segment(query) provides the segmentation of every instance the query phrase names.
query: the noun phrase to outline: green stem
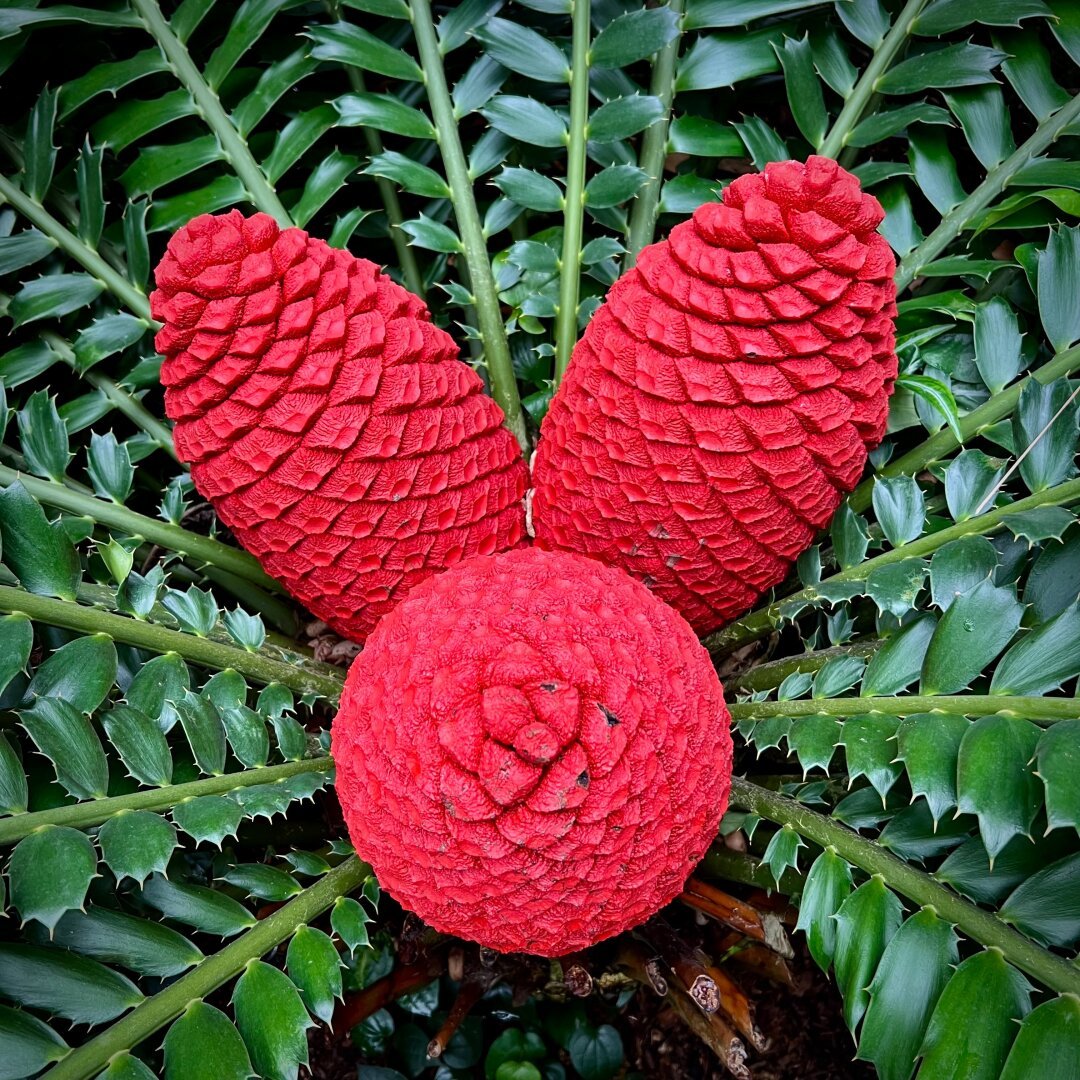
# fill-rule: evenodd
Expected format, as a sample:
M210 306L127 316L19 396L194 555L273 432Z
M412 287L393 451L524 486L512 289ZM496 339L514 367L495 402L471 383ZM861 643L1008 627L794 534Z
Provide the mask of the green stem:
M1080 499L1080 480L1072 480L1004 506L996 507L986 513L925 536L824 579L823 585L864 581L875 570L907 559L925 557L952 541L965 536L990 533L1000 527L1005 516L1048 505L1065 505ZM716 654L765 636L781 621L780 609L792 603L804 602L810 603L822 598L818 587L808 587L751 614L704 639L703 643L710 652Z
M1025 387L1033 381L1045 384L1071 374L1080 367L1080 346L1075 346L1058 354L1036 371L1007 389L993 395L984 403L961 418L959 424L964 442L976 436L987 427L1009 416L1014 410ZM941 459L962 444L947 426L904 455L882 467L877 474L882 476L915 475L932 462ZM862 482L847 499L853 510L859 512L871 506L874 476Z
M341 692L343 680L233 646L81 605L75 602L41 596L8 586L0 586L0 612L11 613L20 612L35 620L87 634L103 633L121 642L158 653L175 652L188 661L213 670L232 669L260 683L278 682L301 694L311 693L335 703Z
M283 587L263 571L257 560L248 553L168 523L153 519L130 510L123 506L76 491L63 484L37 478L0 465L0 485L7 486L17 481L39 502L73 514L87 517L100 524L223 569L271 591L284 592Z
M725 679L724 688L727 693L746 692L757 692L776 688L791 674L816 672L832 659L851 657L870 657L885 643L880 639L870 639L759 664L748 671L732 679Z
M273 217L283 228L293 225L291 217L252 154L247 144L224 109L217 94L209 85L192 59L185 45L176 36L155 0L130 0L148 32L155 40L174 73L190 94L205 122L217 139L226 158L257 208Z
M477 319L484 342L484 351L493 396L504 412L506 426L515 435L524 453L528 453L529 443L508 342L486 244L447 83L429 0L410 0L413 27L437 139L447 178L476 306Z
M706 854L703 860L695 869L695 876L709 880L721 879L759 888L771 892L779 888L780 892L790 896L802 892L805 876L794 868L788 868L783 872L778 886L768 865L751 855L733 851L717 843Z
M570 81L570 109L566 183L563 199L564 221L559 293L555 328L556 346L554 385L558 385L566 371L577 339L584 215L584 197L588 127L591 0L572 0L572 35Z
M847 98L836 120L818 150L821 155L836 158L846 146L846 141L866 110L875 92L876 85L888 70L899 53L906 45L915 21L929 0L908 0L877 48L858 81Z
M1048 148L1080 115L1080 94L1040 123L1034 133L1010 156L989 171L981 184L965 199L945 215L938 227L904 258L897 269L895 278L898 292L908 287L926 265L938 257L967 226L974 217L987 207L1005 188L1016 172Z
M912 696L898 697L857 697L740 703L728 706L733 721L756 721L778 716L799 717L817 715L847 717L878 713L888 716L903 717L936 711L965 716L982 716L1001 713L1022 717L1044 725L1064 720L1080 719L1080 700L1072 698L1058 698L992 695L985 696L967 695Z
M1010 963L1051 989L1061 993L1080 993L1080 968L1042 948L1010 928L994 915L963 899L921 871L851 830L791 799L737 777L732 780L732 803L781 825L789 825L804 837L824 847L831 847L842 857L868 874L881 876L888 886L919 905L933 908L940 917L954 924L966 935L986 947L998 947Z
M5 176L0 175L0 196L40 231L54 240L60 248L99 281L136 316L150 324L152 320L148 298L107 263L99 254L57 220L40 204L25 194Z
M317 662L309 651L305 651L290 639L268 631L266 642L260 651L264 654L288 664L304 666L331 677L338 672L333 666ZM117 612L116 591L110 587L83 581L77 587L76 598L81 605ZM146 618L150 622L179 632L180 622L160 603L155 603ZM227 645L234 646L234 640L220 621L207 633L207 639ZM18 578L6 568L0 565L0 584L18 588Z
M376 177L376 186L383 204L389 227L389 234L406 288L422 298L425 292L423 278L420 272L414 249L409 245L407 236L401 229L404 219L397 191L392 181L384 177ZM370 127L363 127L363 136L369 157L381 155L385 150L379 131ZM365 92L366 88L362 74L355 68L347 67L347 75L353 90L359 93Z
M61 826L79 829L95 827L121 812L140 810L158 811L171 809L187 799L208 795L223 794L246 787L279 782L299 774L311 772L327 772L333 769L333 762L327 757L288 762L284 764L207 777L195 781L69 805L0 819L0 845L14 844L44 826Z
M182 1013L193 1002L203 999L242 971L246 966L289 938L298 928L311 922L339 898L356 889L371 873L371 868L354 856L350 856L313 885L154 996L144 999L134 1010L64 1058L45 1075L50 1080L86 1080L97 1075L114 1056L144 1041Z
M653 66L650 93L661 101L664 111L662 117L645 131L642 137L639 165L648 177L633 203L627 237L627 252L623 261L623 273L633 267L641 250L652 242L657 219L664 162L666 157L671 113L675 92L675 70L681 42L684 0L669 0L668 6L679 18L679 33L657 53Z

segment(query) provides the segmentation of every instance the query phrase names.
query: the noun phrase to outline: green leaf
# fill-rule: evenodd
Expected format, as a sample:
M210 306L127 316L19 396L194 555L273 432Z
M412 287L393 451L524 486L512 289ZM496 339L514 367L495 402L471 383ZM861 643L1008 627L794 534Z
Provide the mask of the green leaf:
M588 128L590 138L599 142L611 142L629 138L652 125L665 115L663 104L658 97L636 94L606 102L590 116Z
M823 971L828 971L834 956L837 934L837 923L834 917L851 892L852 886L851 867L831 848L826 848L810 868L799 904L799 915L796 929L807 933L807 944L814 959Z
M186 799L173 808L172 815L174 822L198 842L208 841L219 847L226 836L234 836L244 815L240 805L226 795L209 795Z
M173 882L159 874L155 874L143 885L142 898L165 916L201 931L223 937L231 936L254 925L256 920L245 907L228 895L200 886Z
M28 120L24 145L24 189L28 197L37 202L42 202L51 184L56 157L56 148L53 144L54 133L57 111L57 90L45 86L30 112Z
M912 1075L928 1023L950 974L950 967L957 962L957 938L951 926L937 917L931 908L923 908L900 926L887 945L869 991L871 1000L866 1012L856 1058L874 1063L882 1080L907 1080Z
M934 876L976 902L997 907L1005 896L1043 867L1059 858L1071 848L1067 834L1057 833L1048 837L1040 838L1033 842L1025 836L1015 836L995 858L992 869L985 846L979 836L972 837L951 853L935 872Z
M986 170L995 167L1016 149L1010 125L1009 115L1000 86L994 84L953 91L945 96L950 109L959 121L970 147Z
M1029 546L1048 539L1061 540L1068 529L1075 523L1076 519L1073 514L1059 506L1042 506L1016 514L1010 514L1002 516L1002 522L1018 541L1025 541Z
M989 692L1016 696L1043 695L1059 688L1064 682L1080 673L1080 604L1075 604L1020 639L1004 655L995 670Z
M914 478L903 476L892 478L879 477L875 480L872 497L875 513L884 533L893 547L899 547L915 539L921 534L925 519L925 498Z
M618 1031L610 1025L605 1024L595 1029L588 1025L579 1026L568 1039L567 1048L573 1066L584 1080L610 1080L622 1066L624 1053L622 1041Z
M68 441L68 431L56 408L56 399L49 397L46 391L38 391L30 396L25 407L17 413L21 444L23 451L31 470L38 475L62 482L71 457Z
M909 133L909 158L916 183L921 192L941 215L945 215L954 207L964 200L966 193L961 183L945 132L939 128L917 127Z
M936 618L929 612L922 612L888 639L880 649L871 657L864 674L860 693L864 697L897 695L918 678L929 642L937 624Z
M708 118L690 115L676 117L670 124L668 136L670 150L677 153L683 153L704 157L729 157L741 155L746 150L738 134L730 124L717 122Z
M821 83L816 73L809 34L798 40L784 36L782 46L774 46L783 69L786 93L793 118L800 131L813 148L817 148L823 140L828 128L829 119L825 104Z
M343 21L332 24L309 24L304 34L315 43L310 53L315 59L333 61L399 80L423 82L423 72L417 63L408 54L355 25Z
M22 839L12 852L8 868L11 890L11 902L23 921L35 920L52 931L65 913L82 907L91 881L96 876L97 858L92 843L84 834L71 828L46 825Z
M933 124L952 126L952 121L948 112L939 106L924 102L919 102L888 110L883 110L872 115L858 123L848 137L847 144L856 147L868 147L898 134L914 123Z
M36 699L62 699L84 714L91 714L102 704L114 685L117 674L117 655L113 640L105 634L97 633L77 638L58 649L37 669L28 687L25 700L32 702Z
M1078 406L1076 399L1069 401L1072 391L1068 379L1058 379L1046 385L1032 378L1023 388L1017 408L1013 415L1013 435L1017 449L1028 453L1019 464L1020 475L1031 492L1038 492L1060 483L1070 475L1076 450Z
M16 1010L0 1004L0 1040L5 1052L0 1062L0 1080L22 1080L26 1077L35 1075L49 1065L59 1060L69 1052L68 1044L42 1021L22 1010Z
M1000 950L990 949L975 954L960 964L942 993L931 1019L922 1048L923 1061L919 1073L920 1080L955 1080L961 1076L968 1080L998 1080L1017 1030L1016 1026L1031 1010L1031 988L1024 976L1006 962Z
M969 519L982 509L988 508L992 503L991 495L995 490L1004 473L1004 468L1000 462L975 449L966 449L949 463L945 473L945 494L949 511L955 521L959 522Z
M157 723L138 710L128 705L116 705L103 717L102 722L109 739L118 751L129 774L141 784L153 787L162 787L171 783L173 763L171 754L163 733Z
M843 723L840 741L846 751L849 784L861 776L865 776L884 801L886 795L902 772L901 766L895 762L895 738L898 722L897 718L875 713L847 718Z
M535 171L520 167L505 168L492 182L506 197L521 206L538 211L556 211L561 208L563 199L562 191L552 179Z
M161 815L145 810L123 810L107 820L100 829L98 837L103 859L119 881L129 876L141 886L150 874L164 872L173 851L177 846L175 827Z
M907 58L894 66L874 86L881 94L896 95L914 94L928 89L963 87L995 82L992 72L1006 58L1006 54L995 49L966 42L946 46Z
M928 568L924 559L910 558L876 568L867 578L865 591L874 601L880 611L889 612L898 618L903 618L914 606L927 574Z
M894 385L899 389L910 390L916 397L925 402L942 417L958 440L962 441L962 432L959 425L959 414L954 396L948 385L940 380L920 375L900 375Z
M357 171L360 162L359 158L334 150L309 172L304 189L299 199L292 208L291 215L298 226L305 226L317 212L327 203L332 196L344 186L348 178Z
M783 875L789 868L798 869L798 850L806 846L801 836L789 825L785 824L773 834L762 857L762 861L769 869L771 875L778 886Z
M998 296L976 306L974 326L975 363L981 377L992 393L997 393L1014 380L1023 368L1022 339L1014 310L1003 297Z
M43 318L57 318L87 306L100 295L105 285L89 274L70 273L45 276L29 282L22 286L9 303L7 313L12 319L15 327Z
M567 129L564 119L551 108L533 98L508 95L493 97L480 111L492 127L514 139L530 145L546 147L560 147L566 145Z
M115 1055L110 1059L108 1067L95 1080L157 1080L155 1075L146 1064L132 1054L125 1051Z
M1043 1003L1024 1018L999 1080L1030 1080L1033 1076L1046 1080L1069 1080L1070 1062L1080 1061L1080 1000L1070 994Z
M825 715L804 717L793 723L787 738L790 751L795 754L805 774L815 767L827 771L840 737L840 723L833 718Z
M260 715L243 705L223 709L220 715L230 746L238 760L246 767L251 768L265 766L269 753L269 738L265 722Z
M593 66L603 68L620 68L653 55L679 34L678 16L667 5L655 8L631 11L614 18L602 29L593 42L590 51L590 61Z
M96 1025L113 1019L144 999L137 987L125 977L92 960L61 950L29 945L5 943L0 946L0 994L21 1005L40 1009L78 1024Z
M7 735L0 733L0 814L19 814L26 812L28 801L27 779L21 763Z
M341 96L332 103L339 114L339 126L354 126L373 127L377 129L412 138L434 138L434 128L429 118L418 109L406 105L393 95L356 92Z
M844 899L835 916L834 968L838 987L842 993L844 1018L850 1030L854 1031L865 1012L870 1000L867 988L885 950L901 924L903 916L901 904L879 875L875 875Z
M307 1029L313 1025L296 988L286 975L278 969L257 959L249 963L236 985L232 999L237 1026L248 1048L255 1071L268 1080L296 1080L299 1066L308 1063Z
M627 165L615 165L602 170L591 178L586 185L584 193L585 205L591 208L610 208L621 204L631 199L648 179L647 174L637 166Z
M971 535L946 544L935 553L931 560L930 571L932 601L942 612L947 611L957 598L968 592L980 583L991 579L998 565L998 554L992 543L984 537Z
M920 692L924 694L951 694L965 689L1007 645L1019 627L1023 611L1010 588L998 588L985 579L954 600L942 617L931 640L923 666Z
M61 529L50 525L41 507L27 492L19 481L0 491L0 544L4 562L15 574L24 588L33 593L74 601L81 573L78 557Z
M1075 781L1080 765L1080 720L1058 722L1041 734L1036 751L1036 772L1044 783L1048 831L1064 827L1080 828L1080 787Z
M865 518L853 511L846 500L841 505L833 519L830 533L833 545L834 553L842 570L846 570L862 562L865 557L869 541L869 532Z
M432 169L395 151L388 151L372 157L368 165L361 171L366 174L388 178L398 184L406 191L430 198L445 198L451 194L443 177Z
M566 84L569 80L569 67L566 56L556 45L536 31L512 21L500 18L488 18L471 33L481 43L490 58L511 71L542 82Z
M108 792L108 762L97 734L85 715L65 700L58 698L41 698L30 708L20 712L20 721L41 753L50 759L55 767L58 781L76 799L103 798Z
M321 931L308 926L302 926L297 930L288 947L286 965L289 976L300 990L302 998L311 1014L329 1024L332 1020L334 1009L334 1000L342 998L342 981L340 956L330 937Z
M34 264L50 254L56 247L56 242L35 229L27 229L17 234L0 239L0 274L8 274Z
M301 887L292 876L279 868L261 864L241 864L233 867L223 876L223 880L246 891L251 895L274 902L282 902L302 892Z
M182 698L174 704L196 762L203 773L210 775L221 775L224 771L226 748L226 737L225 730L217 710L212 702L187 690Z
M773 45L781 40L782 30L779 26L763 30L712 34L699 37L679 60L676 78L676 91L683 92L734 86L737 82L778 71L780 64Z
M960 746L957 767L957 787L959 812L977 814L982 838L993 865L993 859L1014 835L1030 836L1032 826L1042 803L1042 785L1031 766L1040 734L1039 729L1027 720L999 714L980 717L965 733Z
M33 625L30 619L22 614L16 613L0 617L0 696L4 692L15 676L26 671L33 643ZM0 797L0 810L4 800Z
M331 924L334 931L342 940L350 951L350 955L354 955L357 948L370 946L366 925L372 921L370 916L358 901L350 897L338 897L331 910Z
M843 656L828 660L818 671L813 680L813 697L818 698L834 697L855 686L863 674L866 661L859 657Z
M945 813L957 806L956 778L958 757L961 743L972 724L965 717L952 713L914 714L903 719L897 730L897 759L903 762L909 777L913 797L924 796L934 823L939 821Z
M934 37L946 34L974 23L979 23L998 26L1018 26L1023 19L1039 16L1052 16L1052 11L1040 0L935 0L917 18L914 29L920 35Z
M172 728L176 718L172 706L184 699L190 685L190 673L186 664L177 653L166 653L151 660L141 667L127 688L126 703L157 722L164 732Z
M224 1013L203 1001L195 999L171 1026L164 1040L165 1080L246 1080L254 1075L248 1053L242 1038L230 1019Z
M1071 947L1080 939L1080 854L1073 853L1045 867L1021 884L1002 904L999 915L1002 920L1015 926L1025 934L1046 945L1052 946Z
M1054 542L1046 544L1029 572L1023 595L1024 603L1029 606L1035 622L1043 622L1061 612L1080 595L1080 529L1072 529L1060 543Z
M85 912L69 910L56 926L53 942L100 961L121 966L142 974L164 978L177 975L203 960L203 953L186 938L159 922L130 915L98 905L90 905Z

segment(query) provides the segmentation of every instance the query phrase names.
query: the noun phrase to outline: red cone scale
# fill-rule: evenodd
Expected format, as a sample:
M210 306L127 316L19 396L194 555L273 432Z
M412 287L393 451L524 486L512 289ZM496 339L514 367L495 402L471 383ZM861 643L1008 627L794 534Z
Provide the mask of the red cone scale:
M896 375L894 256L876 230L884 215L878 202L832 160L814 156L806 163L782 162L736 180L724 191L723 202L704 205L664 241L644 249L635 268L614 285L587 328L542 427L534 469L533 525L539 545L577 551L628 571L683 614L699 633L709 631L746 611L761 593L778 582L858 480L868 453L884 435L889 390Z
M153 315L165 324L156 339L177 452L190 466L195 485L245 547L310 610L345 636L359 641L416 583L468 556L512 548L525 535L522 502L527 476L516 441L502 426L503 414L474 371L459 361L453 339L432 324L424 304L375 267L294 228L281 230L268 215L233 213L198 217L174 235L156 272L158 289L151 297Z
M707 655L684 619L623 572L575 555L522 548L492 557L476 557L424 582L381 621L350 671L332 734L338 793L354 846L375 870L381 885L432 927L501 950L555 956L579 949L638 924L674 898L715 835L729 795L732 747L722 689Z

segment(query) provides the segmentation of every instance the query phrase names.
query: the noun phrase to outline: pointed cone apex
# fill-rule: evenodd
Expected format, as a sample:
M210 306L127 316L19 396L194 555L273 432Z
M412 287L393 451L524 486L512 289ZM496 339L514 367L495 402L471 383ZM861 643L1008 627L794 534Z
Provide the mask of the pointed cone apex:
M346 637L362 642L377 620L420 581L465 557L510 549L525 537L523 498L528 476L517 445L475 371L458 360L454 340L432 323L423 302L383 275L376 265L293 229L281 230L268 215L232 213L198 217L174 235L156 272L152 311L164 324L156 339L178 455L190 465L195 484L240 542L311 611Z
M875 231L884 216L878 201L861 191L857 180L828 158L812 157L807 163L780 162L731 183L720 202L703 205L666 240L644 249L635 268L614 285L587 328L542 426L535 463L532 517L537 541L544 547L576 551L628 570L704 634L747 611L761 593L779 582L856 482L885 429L888 396L896 374L894 258L885 239Z

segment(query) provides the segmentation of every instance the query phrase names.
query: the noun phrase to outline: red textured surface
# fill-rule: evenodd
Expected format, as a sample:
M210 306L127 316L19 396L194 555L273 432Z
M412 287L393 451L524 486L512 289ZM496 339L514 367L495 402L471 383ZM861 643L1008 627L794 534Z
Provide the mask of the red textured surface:
M782 162L736 180L724 191L723 202L704 205L664 241L644 249L635 268L615 284L588 326L544 422L533 471L533 522L538 544L578 551L629 571L682 613L699 632L707 632L746 611L763 591L779 582L860 477L868 453L884 434L889 393L896 374L894 259L886 241L875 231L884 215L878 202L832 160L813 156L807 163Z
M150 296L154 316L165 324L156 339L178 455L190 465L195 484L240 541L292 594L344 636L362 641L378 619L418 582L467 556L492 553L516 545L524 536L523 496L528 477L515 439L502 425L503 411L484 393L481 378L461 361L452 338L432 324L424 303L382 274L377 266L293 228L281 231L269 215L232 213L197 217L174 235L156 272L158 289Z
M524 547L497 556L474 558L420 585L381 622L352 666L332 733L338 792L353 843L389 892L432 927L496 949L554 956L576 950L638 924L676 896L717 831L730 789L732 746L722 688L705 651L683 619L625 573L580 556Z

